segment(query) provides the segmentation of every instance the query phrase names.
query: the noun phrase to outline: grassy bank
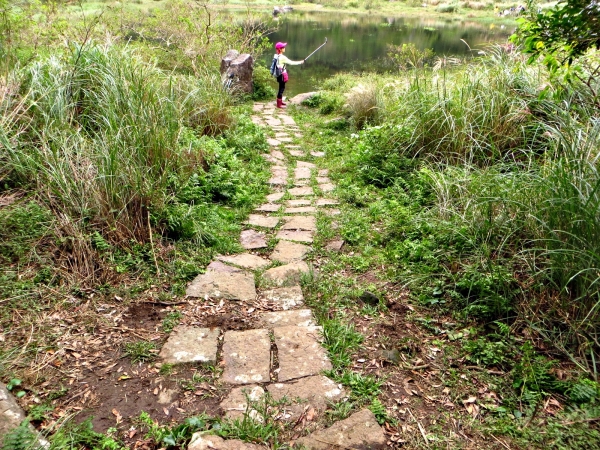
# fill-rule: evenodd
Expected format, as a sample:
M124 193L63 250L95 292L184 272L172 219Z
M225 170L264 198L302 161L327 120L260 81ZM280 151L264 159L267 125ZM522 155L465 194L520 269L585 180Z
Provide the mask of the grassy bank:
M435 69L402 70L394 78L341 75L326 81L318 95L305 103L312 110L303 120L313 122L312 114L327 116L311 138L330 155L330 168L337 175L338 195L347 203L338 234L350 245L338 263L356 276L356 287L367 279L391 309L399 295L428 317L416 321L444 350L459 360L458 367L471 364L509 375L487 381L502 391L502 403L478 415L478 429L485 434L508 436L518 449L530 445L554 448L585 448L598 440L597 415L598 395L598 291L598 193L598 114L591 91L584 84L566 88L552 83L542 67L526 65L524 57L506 48L494 48L467 68L450 61L436 60ZM379 340L385 348L395 347L404 354L406 343ZM335 297L324 308L342 308L343 297ZM548 413L548 402L559 402L561 413ZM451 331L433 326L452 321ZM544 430L539 434L529 431L533 423ZM395 408L391 397L386 409L391 415ZM578 424L571 430L563 423Z

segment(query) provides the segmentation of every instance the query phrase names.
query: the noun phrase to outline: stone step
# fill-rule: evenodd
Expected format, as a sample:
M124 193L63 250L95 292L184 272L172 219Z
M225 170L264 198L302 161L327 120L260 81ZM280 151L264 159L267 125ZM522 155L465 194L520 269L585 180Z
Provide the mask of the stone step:
M248 399L251 402L259 401L264 395L265 391L261 386L253 385L246 385L248 386L237 387L232 389L225 399L221 402L220 406L224 413L225 417L233 419L237 419L242 417L247 413L250 418L256 419L259 421L262 419L255 409L248 409L249 405Z
M339 422L326 429L315 432L308 436L299 439L295 441L295 446L302 446L309 450L328 450L332 448L348 449L383 450L386 445L386 438L382 429L378 424L374 415L369 409L364 409Z
M285 194L282 192L277 192L279 193L275 193L267 195L267 197L266 197L268 202L276 202L282 198Z
M221 330L217 328L200 328L189 326L177 326L171 333L162 348L159 354L159 359L162 364L170 364L199 363L197 362L216 364L218 338Z
M332 367L325 350L321 345L322 337L321 339L322 328L314 326L309 327L289 326L274 328L274 334L279 364L278 375L278 381L282 382L319 374L322 370L330 370Z
M296 179L309 179L311 176L311 169L307 167L297 167L294 171L294 175Z
M336 200L330 199L317 199L316 202L316 206L320 206L318 207L324 206L328 206L337 205L340 203Z
M237 439L225 440L218 436L208 435L204 432L193 433L190 443L187 448L189 450L263 450L266 448L255 444L247 443Z
M242 230L240 237L240 242L243 248L247 250L263 248L267 248L267 244L264 233L258 232L254 230Z
M292 217L284 217L285 223L281 228L281 230L297 230L312 231L312 232L316 231L316 218L313 216L294 216Z
M305 243L313 243L313 238L314 232L310 231L300 231L282 230L277 233L276 238L278 239L291 241Z
M265 228L276 228L279 223L279 218L275 217L258 215L259 214L250 214L248 220L246 223L248 225L257 226Z
M276 267L266 270L263 274L263 279L277 286L289 286L298 284L302 273L308 273L310 269L304 261L295 261L285 265Z
M314 195L314 192L312 188L307 186L302 186L304 187L296 187L288 190L288 193L293 196L307 196Z
M285 310L287 310L304 305L304 299L302 291L299 285L295 285L290 287L284 287L266 290L261 293L261 296L267 301L275 304L275 306Z
M301 207L293 207L285 208L284 210L284 214L290 214L313 213L317 212L317 208L310 206L305 206Z
M305 255L313 249L309 246L285 240L279 240L270 256L271 261L279 261L283 263L288 263L304 259Z
M296 163L297 167L304 167L312 169L315 169L316 167L317 166L313 163L302 161L297 161Z
M256 291L254 281L254 275L250 273L240 272L229 273L213 271L209 271L204 274L198 275L186 289L186 295L190 297L203 298L222 298L230 300L251 301L255 300L256 296Z
M224 364L223 381L232 384L246 384L263 383L270 382L271 343L268 330L264 329L254 329L243 331L229 331L225 332L223 340L223 360Z
M220 255L216 257L217 260L228 264L238 266L247 269L252 269L250 270L259 269L265 267L271 264L271 261L249 253L242 254L229 256L222 256Z
M285 326L292 326L311 327L316 325L311 309L302 309L300 310L276 311L263 313L259 318L259 322L264 326L268 328L273 328Z

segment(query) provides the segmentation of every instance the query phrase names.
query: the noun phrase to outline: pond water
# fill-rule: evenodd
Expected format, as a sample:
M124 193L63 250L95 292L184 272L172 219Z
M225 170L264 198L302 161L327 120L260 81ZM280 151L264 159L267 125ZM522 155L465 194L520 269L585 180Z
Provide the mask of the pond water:
M327 44L307 60L306 65L289 67L290 80L286 87L286 96L292 96L298 93L314 90L321 81L339 72L374 70L382 71L391 68L386 65L387 44L400 45L404 43L413 43L420 51L431 47L438 56L470 56L492 43L504 42L514 30L501 25L470 22L445 21L439 18L425 17L387 17L373 14L365 15L341 14L337 12L293 12L280 17L278 30L269 37L272 43L280 41L287 42L286 55L293 60L302 60L327 40ZM255 62L269 68L274 52L269 51Z

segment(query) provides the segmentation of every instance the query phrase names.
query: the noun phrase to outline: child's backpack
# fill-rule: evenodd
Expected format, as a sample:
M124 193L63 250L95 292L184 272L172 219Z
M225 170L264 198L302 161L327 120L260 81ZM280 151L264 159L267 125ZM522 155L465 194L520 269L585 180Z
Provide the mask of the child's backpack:
M271 75L277 78L277 77L281 76L283 71L282 68L280 68L278 64L279 60L279 56L277 56L273 58L270 70Z

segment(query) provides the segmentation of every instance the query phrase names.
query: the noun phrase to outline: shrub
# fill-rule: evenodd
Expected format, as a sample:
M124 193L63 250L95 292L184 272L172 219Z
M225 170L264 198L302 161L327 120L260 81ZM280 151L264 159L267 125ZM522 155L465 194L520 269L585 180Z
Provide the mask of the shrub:
M452 13L457 12L458 8L456 5L452 4L441 4L436 7L436 11L442 13Z

